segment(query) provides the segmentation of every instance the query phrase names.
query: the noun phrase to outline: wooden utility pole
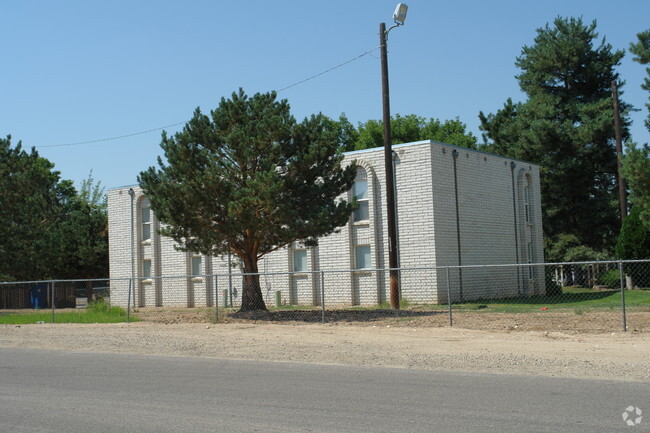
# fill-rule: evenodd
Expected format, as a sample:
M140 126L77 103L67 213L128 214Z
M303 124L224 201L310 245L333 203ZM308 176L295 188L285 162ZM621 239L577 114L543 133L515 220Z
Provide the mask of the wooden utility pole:
M390 303L392 309L400 309L399 294L398 261L396 216L395 213L395 196L392 147L392 141L390 123L390 111L389 90L387 56L387 33L385 23L381 23L379 28L380 38L382 89L383 117L384 131L384 141L386 189L387 223L389 245Z

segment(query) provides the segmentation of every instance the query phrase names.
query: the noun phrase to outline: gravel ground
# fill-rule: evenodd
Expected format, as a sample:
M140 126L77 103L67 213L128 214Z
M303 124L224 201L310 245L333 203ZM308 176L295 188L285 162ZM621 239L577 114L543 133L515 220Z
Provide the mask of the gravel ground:
M619 332L598 334L531 331L484 331L443 327L392 326L383 322L359 324L339 322L335 324L234 322L217 324L196 323L174 324L140 322L127 324L82 324L0 325L0 347L34 348L83 352L107 352L252 360L312 363L490 373L650 382L650 337L647 333Z

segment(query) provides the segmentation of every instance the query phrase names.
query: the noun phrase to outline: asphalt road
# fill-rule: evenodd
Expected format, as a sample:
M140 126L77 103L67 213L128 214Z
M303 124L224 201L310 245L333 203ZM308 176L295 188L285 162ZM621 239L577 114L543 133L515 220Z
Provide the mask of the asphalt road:
M20 349L0 349L0 432L393 432L579 432L650 431L650 384L481 374L466 374L396 369L240 361L192 358L67 352ZM647 412L640 424L628 428L622 417L623 410L632 404Z

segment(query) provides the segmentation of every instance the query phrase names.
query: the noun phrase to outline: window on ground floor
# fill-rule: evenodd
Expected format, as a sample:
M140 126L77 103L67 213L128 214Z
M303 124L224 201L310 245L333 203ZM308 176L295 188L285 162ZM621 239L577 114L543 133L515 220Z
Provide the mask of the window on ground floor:
M371 250L370 245L356 245L355 248L355 269L368 269L372 267L371 258Z

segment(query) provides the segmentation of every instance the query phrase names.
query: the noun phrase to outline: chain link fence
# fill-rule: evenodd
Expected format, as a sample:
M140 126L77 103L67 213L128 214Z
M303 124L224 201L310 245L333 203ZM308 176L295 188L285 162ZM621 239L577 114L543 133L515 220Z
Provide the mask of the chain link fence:
M260 321L279 323L293 322L354 323L364 325L431 327L452 326L471 329L504 330L607 332L626 330L647 331L650 327L650 260L529 264L456 266L424 268L402 268L398 270L400 309L390 308L390 272L384 269L344 270L328 270L294 273L229 274L135 279L45 281L0 283L0 323L12 323L7 317L25 316L33 310L50 310L51 322L64 321L62 313L81 313L86 309L91 287L93 300L103 299L102 303L120 307L122 312L113 321L144 320L166 323Z

